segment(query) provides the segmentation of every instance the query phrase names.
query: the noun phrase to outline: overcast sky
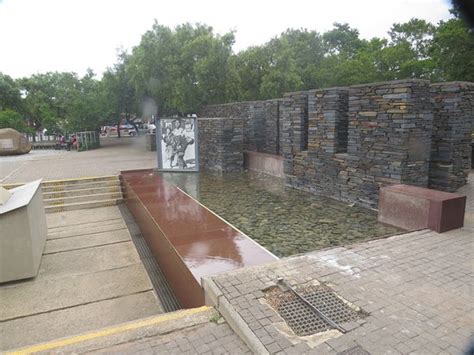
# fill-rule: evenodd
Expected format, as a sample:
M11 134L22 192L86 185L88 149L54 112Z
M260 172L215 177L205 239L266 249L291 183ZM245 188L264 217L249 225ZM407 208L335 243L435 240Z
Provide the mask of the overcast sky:
M216 32L222 34L232 30L236 31L235 52L250 46L262 44L289 28L307 28L323 32L332 28L334 22L348 23L359 30L362 38L385 37L391 25L396 22L405 22L414 16L435 23L450 18L448 0L299 0L237 0L231 1L219 0L135 0L131 1L113 0L0 0L0 71L15 78L48 71L73 71L83 75L89 67L99 74L116 61L117 48L129 49L139 43L141 35L150 29L155 18L161 24L172 26L186 22L200 22L212 26Z

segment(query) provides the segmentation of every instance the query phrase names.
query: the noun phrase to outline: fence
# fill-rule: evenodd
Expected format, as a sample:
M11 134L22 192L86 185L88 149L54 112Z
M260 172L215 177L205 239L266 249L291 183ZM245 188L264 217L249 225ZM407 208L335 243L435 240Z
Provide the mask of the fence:
M77 142L77 147L78 151L84 151L99 148L100 146L100 140L98 132L94 131L85 131L81 132L77 132L76 134Z
M54 135L50 135L44 134L40 132L36 132L33 136L33 134L26 134L26 136L30 142L50 142L54 143L56 140L56 136ZM34 140L33 138L34 135Z

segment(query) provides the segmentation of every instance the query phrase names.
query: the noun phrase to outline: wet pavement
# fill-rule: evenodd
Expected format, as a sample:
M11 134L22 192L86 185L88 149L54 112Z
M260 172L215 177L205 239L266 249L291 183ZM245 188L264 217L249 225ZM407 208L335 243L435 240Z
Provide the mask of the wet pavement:
M167 181L177 186L279 257L283 257L334 246L342 245L400 233L402 230L378 223L376 212L302 192L285 186L283 180L259 173L245 172L220 175L205 173L188 174L166 173L161 174Z

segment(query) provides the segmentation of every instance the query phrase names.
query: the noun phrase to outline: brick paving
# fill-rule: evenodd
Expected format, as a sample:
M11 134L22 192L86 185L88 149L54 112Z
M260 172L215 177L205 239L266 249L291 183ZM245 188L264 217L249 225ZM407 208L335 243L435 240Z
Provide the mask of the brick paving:
M46 181L50 180L96 176L116 175L122 170L127 170L147 168L155 168L157 164L156 152L146 151L144 137L125 137L121 138L101 138L101 149L80 152L74 151L37 150L25 155L4 157L0 157L0 183L16 183L27 182L42 178Z
M426 230L414 232L388 238L291 257L269 264L218 275L211 278L225 298L270 353L288 354L297 353L333 354L343 352L358 346L372 354L463 354L473 336L474 322L474 264L473 173L469 184L459 191L468 195L465 227L441 234ZM301 338L291 333L275 310L263 301L264 290L275 285L277 277L282 277L296 288L318 282L328 285L347 301L369 313L368 317L342 326L349 331L344 334L332 331L327 340L317 336Z
M149 353L165 354L251 354L250 350L226 323L217 324L212 322L201 324L185 329L180 329L171 333L158 335L144 338L104 349L99 350L99 352L118 353L151 354Z

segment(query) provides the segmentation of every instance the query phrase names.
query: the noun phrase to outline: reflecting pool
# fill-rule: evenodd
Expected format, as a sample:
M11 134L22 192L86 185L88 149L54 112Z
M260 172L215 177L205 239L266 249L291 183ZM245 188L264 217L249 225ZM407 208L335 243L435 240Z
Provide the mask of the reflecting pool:
M352 207L346 204L286 187L283 180L266 175L250 172L230 173L221 175L209 173L160 173L166 180L180 188L276 255L282 257L338 245L343 245L398 233L402 230L377 223L376 212L356 206Z

